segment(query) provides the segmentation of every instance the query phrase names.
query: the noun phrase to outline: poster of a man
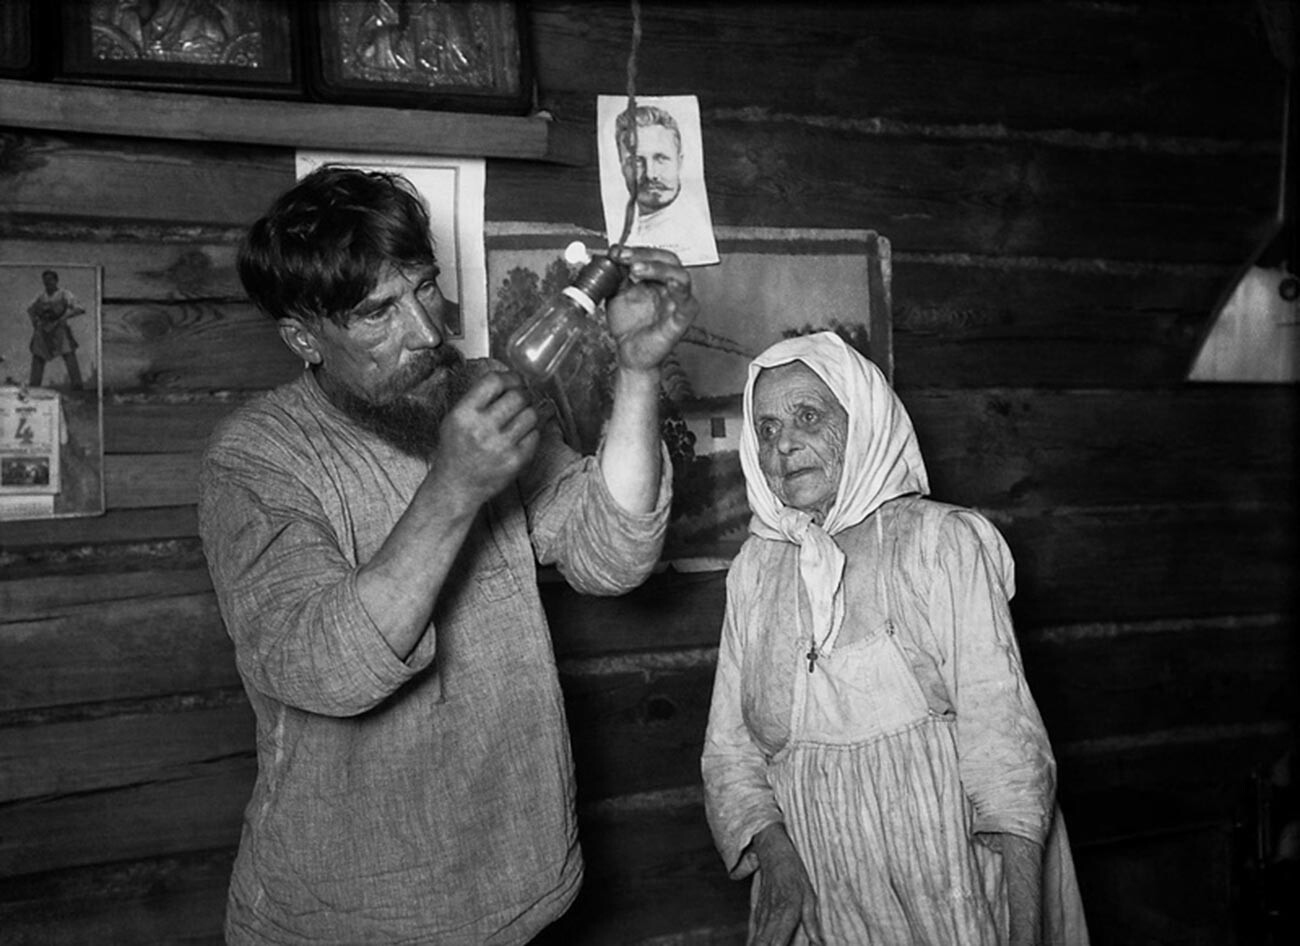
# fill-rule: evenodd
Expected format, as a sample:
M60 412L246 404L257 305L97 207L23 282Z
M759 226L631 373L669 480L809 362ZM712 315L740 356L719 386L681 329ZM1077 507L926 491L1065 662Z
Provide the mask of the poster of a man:
M42 271L43 290L37 293L25 310L33 328L29 347L31 358L28 382L31 387L42 387L46 365L57 358L61 358L66 366L67 382L72 390L83 390L84 384L76 352L79 346L70 324L74 317L85 314L86 310L73 292L60 286L58 272L52 269Z
M633 221L625 243L673 250L687 266L712 264L719 262L705 188L698 102L695 96L639 97L631 110L622 96L598 96L601 187L609 243L620 242L630 212Z
M102 272L98 266L39 259L28 262L0 262L0 296L5 308L0 314L0 521L94 515L104 512L101 293Z

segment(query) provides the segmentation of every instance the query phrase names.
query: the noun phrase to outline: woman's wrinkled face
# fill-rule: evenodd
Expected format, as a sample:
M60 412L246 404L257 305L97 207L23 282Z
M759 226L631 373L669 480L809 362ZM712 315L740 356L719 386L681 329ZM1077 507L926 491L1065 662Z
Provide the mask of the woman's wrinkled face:
M771 490L785 505L812 513L817 523L823 523L837 496L843 467L848 428L847 412L825 383L804 363L796 361L780 366L763 369L757 377L752 394L752 416L757 439L760 467Z

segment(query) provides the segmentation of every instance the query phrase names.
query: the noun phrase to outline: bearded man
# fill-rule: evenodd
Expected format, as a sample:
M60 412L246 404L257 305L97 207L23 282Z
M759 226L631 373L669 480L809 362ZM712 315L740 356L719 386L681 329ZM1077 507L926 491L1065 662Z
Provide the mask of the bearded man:
M296 183L251 228L239 253L239 274L252 301L278 324L280 338L308 367L301 376L245 405L219 426L205 451L200 482L200 530L220 608L257 721L258 776L245 815L228 901L225 936L230 944L529 943L566 911L582 880L571 756L554 656L536 584L536 563L555 564L574 589L591 594L620 594L643 581L660 554L670 497L670 468L657 430L659 367L698 312L688 273L670 252L620 248L611 251L629 275L606 311L619 354L612 417L597 455L579 457L535 411L518 376L489 361L468 362L447 342L427 210L408 181L397 175L327 165Z

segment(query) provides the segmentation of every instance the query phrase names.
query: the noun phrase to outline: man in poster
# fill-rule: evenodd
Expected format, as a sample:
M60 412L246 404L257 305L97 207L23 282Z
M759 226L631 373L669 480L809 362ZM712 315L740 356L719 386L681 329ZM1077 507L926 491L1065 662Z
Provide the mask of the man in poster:
M59 277L56 271L47 268L42 274L44 289L35 296L26 311L34 329L30 345L31 363L29 382L30 387L41 387L47 362L61 356L65 363L72 390L83 390L84 386L76 354L78 344L68 324L70 319L86 311L72 292L59 286Z
M685 265L705 265L719 262L704 187L698 124L698 106L693 96L641 98L634 109L626 109L626 100L602 95L600 107L604 114L616 110L612 135L618 171L611 170L612 160L602 162L602 183L609 241L653 247L674 252ZM629 203L635 218L625 241L620 241ZM610 150L604 141L601 149Z

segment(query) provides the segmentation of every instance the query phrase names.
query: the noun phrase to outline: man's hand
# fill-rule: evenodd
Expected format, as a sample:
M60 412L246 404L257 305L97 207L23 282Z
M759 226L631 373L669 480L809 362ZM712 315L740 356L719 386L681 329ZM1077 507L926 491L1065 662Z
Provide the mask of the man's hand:
M532 459L539 441L539 416L527 396L521 379L514 372L493 370L485 373L450 411L440 426L440 442L429 474L439 486L475 509L503 490Z
M657 369L696 318L700 305L692 294L690 275L676 255L668 251L641 247L611 247L610 257L629 268L628 283L606 304L606 315L610 331L617 344L619 366L632 371L645 372Z
M819 946L824 942L817 914L817 900L800 857L782 824L776 823L765 828L754 837L751 846L760 863L755 881L759 886L750 924L748 946L787 946L801 922L811 944Z

